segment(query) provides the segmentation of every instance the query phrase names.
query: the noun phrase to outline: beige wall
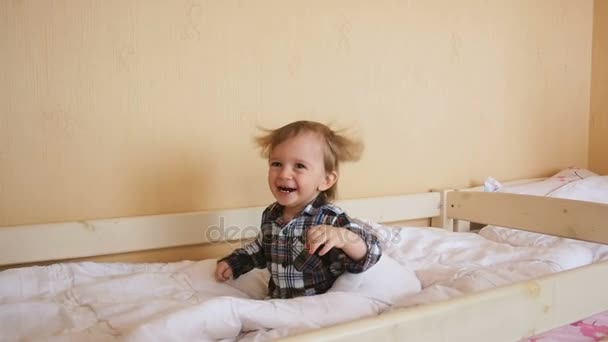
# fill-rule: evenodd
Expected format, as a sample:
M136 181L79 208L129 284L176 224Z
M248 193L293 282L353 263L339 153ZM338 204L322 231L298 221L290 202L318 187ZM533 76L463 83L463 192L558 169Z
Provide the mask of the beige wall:
M594 11L593 44L592 82L591 95L590 145L589 152L589 164L591 169L596 172L603 174L608 174L608 68L608 0L595 0Z
M480 182L489 175L505 179L546 175L569 165L587 166L593 0L325 1L83 1L0 1L0 226L30 223L175 212L267 204L272 199L265 183L266 166L251 143L256 126L275 127L297 119L319 120L357 129L368 146L361 162L342 168L341 198L348 198L422 191L437 187L458 187Z

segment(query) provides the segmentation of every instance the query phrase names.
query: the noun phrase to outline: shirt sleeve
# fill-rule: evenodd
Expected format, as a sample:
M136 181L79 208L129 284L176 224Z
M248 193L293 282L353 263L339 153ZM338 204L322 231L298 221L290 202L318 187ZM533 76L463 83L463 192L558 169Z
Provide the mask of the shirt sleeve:
M346 271L353 273L360 273L365 271L378 262L382 254L382 250L378 239L375 234L351 220L346 214L342 213L335 218L334 226L345 228L358 235L364 242L367 247L367 253L361 260L357 261L352 260L348 255L345 255L345 263Z
M238 278L239 276L248 272L255 268L266 268L266 259L262 242L263 235L261 231L254 241L243 247L235 250L229 255L217 261L219 262L224 261L231 267L234 279Z

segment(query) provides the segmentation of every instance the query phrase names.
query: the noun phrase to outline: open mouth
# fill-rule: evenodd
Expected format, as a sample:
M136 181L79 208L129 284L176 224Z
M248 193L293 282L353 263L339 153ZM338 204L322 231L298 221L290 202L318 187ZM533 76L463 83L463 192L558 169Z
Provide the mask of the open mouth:
M282 186L278 186L279 191L282 192L286 193L290 193L296 190L295 188L286 187Z

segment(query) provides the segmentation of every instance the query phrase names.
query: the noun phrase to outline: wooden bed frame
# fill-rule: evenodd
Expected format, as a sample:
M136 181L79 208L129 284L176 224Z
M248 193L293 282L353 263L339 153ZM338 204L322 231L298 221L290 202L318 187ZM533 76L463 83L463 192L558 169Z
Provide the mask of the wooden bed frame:
M484 341L515 341L608 310L608 261L459 297L451 300L397 310L388 313L285 338L286 341L356 341L383 340L442 341L449 340ZM56 262L60 260L144 261L167 261L184 255L197 256L193 259L218 257L234 247L230 241L248 240L256 235L262 207L232 210L151 216L0 228L0 267ZM450 191L344 201L337 201L351 216L379 222L391 222L433 217L433 222L451 231L458 220L477 222L608 244L608 205L588 202L512 194ZM177 248L188 253L166 252Z

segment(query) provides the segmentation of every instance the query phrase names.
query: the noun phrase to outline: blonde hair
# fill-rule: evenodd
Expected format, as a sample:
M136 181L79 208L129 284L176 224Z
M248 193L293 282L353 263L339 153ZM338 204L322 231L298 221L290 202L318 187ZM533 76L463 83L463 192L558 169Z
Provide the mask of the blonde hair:
M323 124L317 122L307 121L296 121L274 130L266 129L262 129L265 133L255 138L255 142L261 149L261 153L264 158L269 158L274 148L283 142L300 134L310 132L318 135L324 140L324 166L326 172L339 171L339 162L355 161L359 160L364 148L363 142L348 137L342 134L342 131L335 131ZM337 179L333 186L323 192L329 201L333 201L337 193Z

